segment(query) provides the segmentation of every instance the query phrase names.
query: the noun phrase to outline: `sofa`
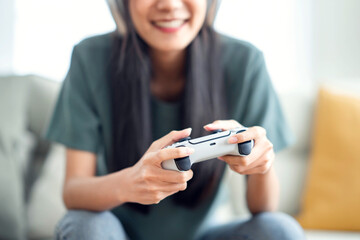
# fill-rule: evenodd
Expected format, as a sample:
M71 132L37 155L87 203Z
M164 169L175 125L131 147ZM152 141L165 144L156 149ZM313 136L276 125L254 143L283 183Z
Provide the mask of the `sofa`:
M56 223L66 211L61 198L61 192L65 169L65 150L63 146L46 141L43 137L51 115L61 83L37 76L31 75L27 76L6 76L0 77L0 221L0 239L51 239ZM281 192L279 210L295 216L299 211L304 185L306 180L311 144L312 125L317 86L310 86L278 94L286 117L297 140L293 146L277 154L275 168L280 178ZM227 170L221 191L223 191L218 200L219 206L211 211L211 220L212 224L222 223L234 218L245 216L249 214L246 208L244 190L245 181L243 176L235 174ZM360 239L360 232L306 230L306 235L308 240L333 239L339 239L343 240ZM353 81L346 83L340 81L329 84L360 95L360 81Z
M0 77L0 188L0 239L43 239L51 236L55 223L66 211L61 199L61 192L64 170L64 150L62 146L48 142L43 137L53 109L60 84L41 77L32 76L6 76Z

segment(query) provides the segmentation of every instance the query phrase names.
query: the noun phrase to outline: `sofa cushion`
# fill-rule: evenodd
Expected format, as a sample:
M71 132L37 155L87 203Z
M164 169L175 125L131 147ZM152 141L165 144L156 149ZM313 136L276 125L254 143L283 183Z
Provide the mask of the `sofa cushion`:
M22 168L25 164L25 159L21 156L26 156L23 151L28 151L25 141L26 122L27 92L27 83L25 79L21 77L0 77L0 111L1 115L0 120L0 239L23 239L25 235L25 211L23 191L23 183Z
M314 110L314 104L316 97L316 91L317 87L315 85L311 85L284 92L279 92L279 97L284 114L289 125L290 129L295 136L295 142L290 148L294 154L301 154L306 153L310 150L311 132L312 118Z
M44 165L42 173L38 178L34 185L31 193L27 211L28 215L28 237L32 239L39 239L52 238L57 223L66 212L64 204L62 200L62 189L65 173L65 148L59 144L52 144L50 151Z
M57 96L61 83L38 76L34 75L23 76L28 84L27 99L27 124L28 132L34 137L34 145L31 152L25 174L25 199L27 202L33 185L40 173L50 146L50 142L44 138Z
M360 230L360 207L359 203L360 195L360 177L359 173L360 165L360 150L359 146L360 138L360 98L337 94L322 88L319 93L316 114L313 144L313 148L307 184L303 204L302 211L298 219L304 228L321 229L344 230Z

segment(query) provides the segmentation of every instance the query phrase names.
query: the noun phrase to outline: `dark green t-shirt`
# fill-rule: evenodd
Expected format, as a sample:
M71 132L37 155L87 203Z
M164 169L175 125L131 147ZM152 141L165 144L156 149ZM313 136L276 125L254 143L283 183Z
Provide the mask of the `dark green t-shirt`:
M108 86L109 66L111 51L111 34L106 34L85 39L74 47L69 71L62 87L47 135L48 139L61 143L70 148L92 152L97 154L97 175L107 174L106 160L111 150L112 131L111 126L110 98ZM276 152L290 144L290 133L284 119L279 102L267 72L262 53L249 43L223 36L223 56L219 63L224 65L224 78L226 89L229 119L234 119L245 126L263 126L267 131L268 137L273 144ZM175 205L172 201L165 199L156 205L151 206L150 214L145 215L125 206L118 207L113 211L121 221L132 240L141 239L172 239L192 239L197 230L206 217L218 193L219 187L199 208L191 209ZM180 128L180 103L167 103L152 97L152 112L154 140L160 137L172 130Z

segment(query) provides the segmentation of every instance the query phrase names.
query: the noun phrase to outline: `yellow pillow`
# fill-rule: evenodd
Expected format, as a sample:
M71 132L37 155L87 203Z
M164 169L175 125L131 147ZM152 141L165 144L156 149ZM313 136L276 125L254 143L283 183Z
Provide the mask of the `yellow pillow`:
M333 93L325 89L321 89L319 93L315 118L315 123L309 172L300 214L298 220L304 228L315 229L342 230L360 230L360 98L357 98Z

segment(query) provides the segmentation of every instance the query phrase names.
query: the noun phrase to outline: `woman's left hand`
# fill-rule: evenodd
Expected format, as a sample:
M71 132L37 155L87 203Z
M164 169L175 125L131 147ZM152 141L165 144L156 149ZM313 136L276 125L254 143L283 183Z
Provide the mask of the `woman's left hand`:
M218 158L224 161L229 164L230 168L234 171L240 174L246 175L259 174L265 174L270 170L274 160L275 156L273 148L273 144L269 141L266 135L266 130L261 127L255 126L253 127L249 127L246 131L236 134L229 138L228 142L231 144L235 144L245 142L250 140L254 140L254 146L251 152L248 156L239 156L227 155ZM211 131L219 129L224 130L228 130L243 126L235 120L217 120L210 124L204 126L204 130Z

